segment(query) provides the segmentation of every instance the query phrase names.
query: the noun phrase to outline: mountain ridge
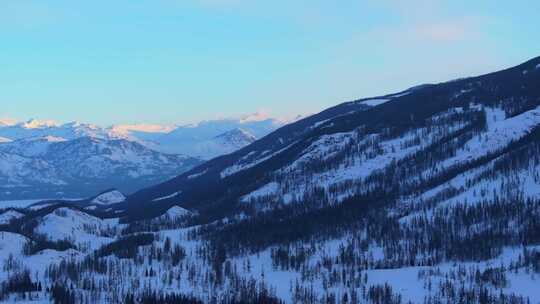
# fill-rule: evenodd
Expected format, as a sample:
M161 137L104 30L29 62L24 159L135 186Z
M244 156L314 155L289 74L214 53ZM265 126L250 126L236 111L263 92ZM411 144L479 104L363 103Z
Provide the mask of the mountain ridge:
M457 106L466 106L477 101L487 106L500 102L509 97L517 98L516 92L523 95L532 94L530 99L515 105L517 113L509 115L509 117L525 110L533 109L539 94L534 85L540 75L536 67L540 62L540 56L517 66L500 71L479 76L411 89L398 93L344 103L315 115L286 126L229 155L219 157L187 172L176 178L161 185L141 190L128 198L133 205L143 204L154 196L162 196L168 192L183 192L184 208L202 208L207 197L209 205L215 207L217 201L222 201L224 197L230 196L231 189L236 189L235 185L247 180L259 183L266 178L264 172L273 171L297 156L317 138L324 135L350 132L362 124L364 133L376 132L388 126L395 128L412 128L416 123L423 124L423 119ZM239 166L242 162L249 163L250 158L252 166L222 178L221 172L230 166ZM376 106L365 106L363 102L371 100L389 99L391 100ZM269 150L273 153L280 153L269 158L262 154ZM215 196L206 190L209 183L213 185ZM246 193L231 198L230 205L236 205L234 201ZM203 172L197 179L190 179L186 177ZM198 187L197 180L205 186ZM303 140L298 141L298 133ZM512 106L506 101L507 107ZM533 72L527 74L525 70ZM423 102L430 99L429 103ZM411 117L416 118L413 122Z

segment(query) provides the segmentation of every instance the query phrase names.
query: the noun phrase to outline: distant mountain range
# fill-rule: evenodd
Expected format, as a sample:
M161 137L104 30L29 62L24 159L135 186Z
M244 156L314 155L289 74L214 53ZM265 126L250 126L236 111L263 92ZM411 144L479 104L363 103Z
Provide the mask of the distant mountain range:
M24 122L19 122L12 120L0 120L0 199L77 197L90 195L110 187L115 187L126 193L166 180L182 173L211 158L230 153L250 144L286 123L256 114L237 119L229 119L206 121L196 124L180 126L140 125L116 125L105 128L90 124L75 122L61 124L48 120L43 121L34 119Z

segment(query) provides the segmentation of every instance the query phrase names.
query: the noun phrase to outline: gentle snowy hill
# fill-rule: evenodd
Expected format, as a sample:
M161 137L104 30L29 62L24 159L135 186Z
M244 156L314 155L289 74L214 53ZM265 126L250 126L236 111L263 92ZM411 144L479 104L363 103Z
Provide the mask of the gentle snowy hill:
M102 193L90 201L93 203L103 205L108 205L113 204L120 203L126 200L126 198L124 194L117 190L112 190Z
M112 242L116 234L115 230L120 227L117 220L104 220L90 215L86 213L68 208L58 208L51 213L39 218L37 227L33 230L37 235L41 235L52 241L59 241L68 240L80 250L86 252L90 250L94 250L105 244Z

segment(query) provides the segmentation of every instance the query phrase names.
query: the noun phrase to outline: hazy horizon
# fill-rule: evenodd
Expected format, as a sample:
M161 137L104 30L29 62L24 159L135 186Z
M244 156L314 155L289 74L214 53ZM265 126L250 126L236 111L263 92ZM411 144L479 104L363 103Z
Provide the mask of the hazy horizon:
M260 110L252 113L246 113L233 116L215 116L199 120L187 121L181 121L170 123L163 123L148 121L136 121L132 122L128 121L121 122L121 121L106 124L94 123L82 120L60 120L43 117L15 118L16 117L0 117L0 125L10 126L30 124L51 125L59 126L76 123L95 125L102 128L108 128L122 126L126 127L147 126L149 127L158 126L165 128L183 127L187 127L207 122L232 121L249 122L258 121L273 120L285 123L292 122L299 118L305 117L314 114L310 113L303 115L299 114L290 116L277 116L265 110Z

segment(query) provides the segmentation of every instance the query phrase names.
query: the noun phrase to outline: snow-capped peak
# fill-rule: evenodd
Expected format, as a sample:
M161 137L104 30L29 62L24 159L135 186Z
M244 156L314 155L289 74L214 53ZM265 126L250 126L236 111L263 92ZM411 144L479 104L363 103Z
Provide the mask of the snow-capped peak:
M114 134L119 134L126 135L130 133L130 131L140 132L147 133L167 133L172 131L175 127L165 125L151 124L127 124L123 125L113 125L111 128L111 132Z
M74 122L70 122L63 125L61 125L61 127L68 128L82 129L93 130L100 130L100 127L96 125L87 123L83 123L78 121L72 121Z
M250 143L255 141L256 137L247 131L241 128L237 128L232 130L216 136L217 139L220 139L229 143L234 143L238 142L245 143Z
M56 121L52 120L43 120L31 119L25 123L24 122L23 127L27 129L41 129L61 126Z
M17 124L17 120L9 118L0 118L0 127L2 127L13 126Z
M267 111L257 111L257 112L247 115L244 116L240 118L239 122L242 123L257 122L272 119Z
M178 206L173 206L163 215L159 218L166 219L175 219L191 215L192 213L188 210Z

